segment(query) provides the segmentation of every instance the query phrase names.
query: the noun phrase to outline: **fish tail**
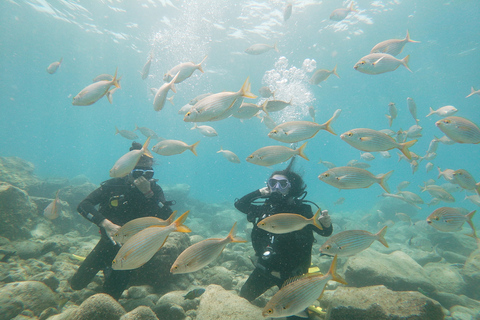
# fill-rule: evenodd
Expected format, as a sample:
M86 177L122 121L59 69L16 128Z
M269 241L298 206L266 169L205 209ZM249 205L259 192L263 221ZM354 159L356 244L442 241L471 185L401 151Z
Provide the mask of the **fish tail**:
M479 182L474 186L476 186L475 189L478 195L480 196L480 182Z
M137 124L135 122L135 127L134 131L138 130L139 128Z
M248 98L254 99L258 97L249 91L251 86L249 81L249 77L247 77L247 78L242 86L241 90L240 88L241 96Z
M121 87L119 82L121 78L117 79L117 75L118 67L117 67L113 78L112 81L112 85L113 85L118 88L122 88Z
M332 71L332 73L338 77L339 79L340 77L337 72L337 64Z
M418 141L416 138L415 140L407 141L409 142L400 143L401 148L400 149L401 152L410 160L411 160L411 155L409 149L412 146Z
M262 105L262 109L268 117L269 114L268 111L266 109L267 103L268 105L268 100L265 100Z
M307 144L307 142L305 142L302 146L298 148L297 154L308 161L309 161L308 157L305 155L304 150Z
M63 59L63 57L61 57L59 61L58 61L60 65L62 63Z
M410 55L407 55L406 57L400 60L403 65L411 72L413 73L413 71L409 68L408 64L410 57Z
M476 91L472 85L471 89L471 93L466 96L466 98L467 98L473 95L475 92Z
M476 210L474 210L470 212L466 215L467 221L468 225L469 224L473 231L473 234L474 238L477 238L476 234L476 230L473 224L472 219L473 216L476 212Z
M427 117L431 116L430 115L434 114L435 110L434 111L432 107L429 107L430 111L426 116Z
M196 148L200 141L197 141L197 142L190 146L189 148L194 155L197 156Z
M406 38L405 37L405 42L420 43L420 41L416 41L411 39L409 33L408 29L407 31Z
M177 212L177 210L173 211L172 213L166 221L168 224L168 225L174 222L175 217Z
M313 223L318 229L323 230L323 228L321 224L319 223L318 219L322 213L322 212L321 208L319 208L312 219L313 219Z
M171 97L166 99L173 105L175 105L173 101L174 97L175 96L171 96Z
M198 129L196 128L198 127L196 122L195 121L194 125L190 130Z
M151 137L152 136L148 137L146 141L142 147L143 153L145 155L148 157L153 158L153 156L149 150L148 151L148 146L150 142Z
M204 73L203 69L202 68L202 64L206 59L208 56L209 55L205 55L205 56L202 60L197 66L197 68L200 72Z
M336 273L337 261L338 257L336 254L333 259L332 263L329 269L327 274L329 274L332 276L332 280L336 281L345 285L347 285L347 283L341 276Z
M391 170L385 174L381 175L378 177L380 186L388 193L391 193L389 192L389 188L387 182L387 181L390 177L394 170Z
M115 125L115 130L116 130L115 134L116 136L119 132L118 126L117 128Z
M386 117L389 121L389 127L393 126L392 125L393 119L390 115L387 114L385 115Z
M379 232L374 235L376 236L378 241L384 245L384 246L388 248L389 247L384 237L386 233L387 229L387 226L384 226Z
M187 233L191 232L190 228L187 228L189 227L183 225L190 211L189 209L173 222L173 223L176 227L176 231L178 232L182 232Z
M171 81L169 84L169 86L170 90L174 92L175 93L177 92L174 83L175 85L175 80L176 82L178 75L179 77L180 70Z
M235 222L227 237L232 242L239 243L243 243L248 242L242 238L236 237L237 226L237 222Z
M224 152L223 147L224 146L221 146L219 151L215 152L217 153L221 153L223 150Z
M337 135L334 131L331 126L331 123L336 119L336 115L334 114L329 120L322 125L323 126L325 127L325 130L334 135Z
M354 9L353 4L354 6L354 2L353 0L350 4L349 9L351 12L358 12L358 10Z
M278 41L274 43L273 49L277 52L279 52L278 46L276 45L278 45Z

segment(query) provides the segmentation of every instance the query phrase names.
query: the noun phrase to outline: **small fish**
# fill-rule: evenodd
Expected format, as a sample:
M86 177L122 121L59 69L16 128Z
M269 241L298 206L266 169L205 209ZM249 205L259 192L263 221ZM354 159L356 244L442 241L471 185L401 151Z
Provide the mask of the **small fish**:
M360 162L358 160L354 159L352 160L350 160L347 164L347 166L349 166L363 169L367 169L371 167L368 163Z
M418 141L416 140L412 140L407 142L401 143L396 142L393 138L381 132L372 129L364 128L357 128L346 132L340 135L340 138L352 146L359 150L368 152L385 151L390 150L396 148L400 150L408 159L411 159L411 155L409 149L412 146Z
M423 128L417 124L413 125L407 130L407 138L415 138L422 137L421 130L422 132Z
M183 153L184 151L189 150L196 156L197 156L196 148L200 141L198 141L191 145L189 145L182 141L178 140L162 140L155 145L151 150L158 154L165 156L169 156Z
M384 237L387 230L387 226L384 226L377 234L373 234L365 230L351 230L343 231L332 236L321 246L320 251L322 255L337 255L342 257L356 254L370 247L373 242L377 240L388 248L388 245Z
M323 161L322 159L319 159L319 162L317 163L322 164L329 169L335 168L337 166L331 162L327 161Z
M262 220L257 223L257 227L271 233L276 234L284 234L303 229L306 225L313 225L322 231L324 229L318 221L318 219L322 213L319 208L312 218L307 218L303 216L298 214L288 213L280 213L272 215Z
M178 74L177 79L173 82L176 83L180 83L191 76L192 75L194 71L198 69L201 73L204 73L202 66L207 57L207 54L200 63L196 64L192 62L188 62L182 63L174 67L164 75L163 79L166 83L172 81L173 77L173 76Z
M399 191L395 194L401 195L407 202L414 204L423 204L424 202L422 198L416 194L412 192L408 191Z
M440 138L434 137L434 141L435 139L436 141L446 145L452 145L456 143L455 141L446 136L444 136Z
M268 98L272 96L275 93L271 91L269 87L265 86L264 86L260 88L259 91L260 96L264 98Z
M262 109L268 116L269 112L275 112L280 111L291 105L292 100L289 102L278 100L265 100L265 101L262 105Z
M335 120L335 114L333 117L323 124L318 124L314 122L306 121L294 121L286 122L275 127L267 136L271 138L281 142L290 143L298 142L312 138L321 130L325 130L334 135L336 134L331 127L331 123Z
M383 41L379 43L373 47L370 53L386 53L395 56L401 53L406 43L410 42L415 43L419 43L419 41L412 40L409 35L408 29L407 32L405 39L392 39Z
M120 88L119 79L117 79L117 70L116 70L113 78L111 81L105 80L99 81L91 84L80 91L73 99L72 104L78 106L86 106L90 105L94 103L100 99L107 93L111 86L116 86L114 87Z
M476 233L475 228L472 221L472 218L476 211L477 210L472 211L465 215L457 208L445 207L441 207L432 212L426 219L427 223L436 229L440 231L447 232L460 231L464 223L466 222L470 225L475 235Z
M308 110L309 112L310 117L311 117L313 122L315 122L315 108L313 106L309 106Z
M411 71L408 65L409 59L409 55L402 59L398 59L391 55L384 53L373 53L363 57L354 65L354 69L360 72L367 74L375 75L396 70L402 64L407 70Z
M440 142L436 139L432 139L430 142L428 150L427 149L427 154L429 153L433 153L437 151L438 147L438 143Z
M475 94L480 95L480 90L475 90L475 88L473 87L471 87L471 93L466 96L466 98L467 98Z
M149 74L150 69L153 57L153 56L154 55L150 54L148 59L147 61L144 65L141 72L141 76L142 80L148 79L147 78Z
M456 142L461 143L476 144L480 143L480 128L475 124L469 120L461 117L455 116L450 116L436 122L435 124L447 137Z
M350 12L358 12L357 10L353 8L354 3L353 0L350 4L349 8L343 8L335 9L330 15L329 19L333 21L339 21L343 20L347 17Z
M292 11L292 4L290 3L286 5L284 9L283 16L284 22L285 22L291 17Z
M259 55L269 51L273 49L277 52L279 52L277 45L277 43L276 43L272 46L265 44L255 44L249 47L245 50L245 53L252 55Z
M430 113L425 116L428 117L433 114L435 114L441 117L446 117L450 116L454 114L458 111L454 106L449 105L438 108L437 111L430 107Z
M54 74L60 66L63 60L63 56L60 60L52 63L47 67L47 72L50 74Z
M432 162L428 162L425 167L426 169L427 174L429 172L433 169L434 165Z
M384 158L391 158L391 154L387 151L379 151L379 152L382 156Z
M366 152L362 153L361 153L360 157L362 158L360 159L367 161L371 161L375 159L375 156L373 154Z
M106 81L110 81L115 77L109 74L101 74L99 75L92 80L92 82L96 82L105 80Z
M334 205L339 205L343 204L346 199L343 197L341 197L337 199L334 203Z
M310 80L310 83L314 85L318 85L322 82L328 79L328 77L332 74L336 75L339 79L340 78L337 72L337 66L335 66L331 71L324 69L320 69L315 71Z
M478 206L480 206L480 195L469 195L471 196L466 195L464 200L468 199L469 201Z
M397 191L400 191L404 189L410 185L410 181L404 181L400 182L397 186Z
M396 106L396 104L392 102L391 102L388 104L389 108L389 112L393 120L394 119L397 117L398 113Z
M43 213L44 217L50 220L53 220L59 217L59 203L60 205L59 196L59 192L60 190L59 189L56 193L55 199L49 204L47 206L44 210Z
M206 290L202 288L198 288L190 291L185 295L183 296L184 298L184 300L191 300L200 297L205 291Z
M370 172L364 169L347 166L342 167L336 167L328 170L318 176L320 180L339 189L346 189L369 188L373 183L377 183L388 193L389 193L387 181L393 172L393 170L385 174L382 174L375 176Z
M305 142L302 146L295 150L284 146L271 146L263 147L257 150L247 157L246 161L257 165L266 166L270 166L287 161L292 157L296 155L300 156L308 161L309 160L305 154L304 155L304 150L306 146L307 142Z
M455 202L455 198L448 192L443 188L441 186L433 185L427 185L421 188L422 192L426 191L434 198L447 202Z
M171 274L181 274L195 272L205 267L218 257L224 249L227 244L232 243L243 243L248 242L241 238L236 237L236 221L226 238L212 238L201 241L188 247L177 257L170 270Z
M409 239L408 244L409 246L420 249L424 251L432 252L433 251L433 247L432 243L428 238L418 237L413 236Z
M170 90L176 93L175 82L180 73L178 72L173 79L169 82L162 85L157 91L154 98L153 104L153 108L155 111L159 111L163 109L167 96L167 95Z
M158 135L152 130L147 127L138 127L137 123L136 125L135 123L135 127L134 131L139 130L144 136L148 138L148 137L152 137L154 139L159 139Z
M264 115L261 119L261 121L265 124L268 129L273 130L277 125L272 118L267 115Z
M466 170L462 169L458 169L453 172L453 174L454 182L464 189L469 190L475 190L476 186L476 182L472 175Z
M139 138L134 132L127 130L119 130L115 125L115 131L116 129L115 135L119 134L123 137L130 140L138 139Z
M131 238L132 236L148 227L155 226L168 226L174 221L177 211L174 211L167 220L163 220L159 218L150 216L148 217L144 217L131 220L125 224L113 235L113 239L118 243L123 244Z
M346 284L345 280L336 273L337 261L337 257L335 256L330 267L328 272L324 276L321 272L312 273L308 273L304 275L292 278L286 281L280 290L271 298L262 311L262 315L266 318L278 318L301 314L306 308L310 306L322 295L326 285L331 280L344 284Z
M194 127L191 128L191 130L195 130L196 129L203 135L207 137L213 137L218 136L218 134L214 128L210 126L204 125L198 126L197 123L194 123Z
M189 228L183 225L190 211L187 211L169 225L164 227L158 226L151 226L133 235L120 249L112 262L112 270L132 270L140 267L150 260L155 254L164 244L167 238L171 232L192 232Z
M418 166L419 164L416 160L412 160L410 163L411 168L412 170L412 174L413 174L418 170Z
M407 103L408 109L409 111L416 123L418 123L419 120L417 118L417 105L413 99L409 97L407 99Z
M233 163L239 163L241 162L239 158L236 154L229 150L225 150L221 147L219 151L216 152L218 153L222 153L223 156L229 161Z
M448 182L452 183L456 183L455 180L455 178L453 174L454 172L454 170L450 169L446 169L443 171L441 171L440 167L437 167L439 173L437 178L438 180L441 176L442 177Z
M117 160L113 167L111 168L110 173L110 177L120 178L125 176L129 174L135 167L143 154L153 159L153 157L148 149L148 147L151 137L148 137L142 148L139 150L134 150L130 151Z
M253 103L249 103L243 102L236 112L233 113L232 116L239 119L249 119L256 115L262 110L262 106L259 106Z
M406 214L401 212L397 212L396 214L395 212L395 216L401 221L408 223L410 225L412 225L412 222L410 216Z

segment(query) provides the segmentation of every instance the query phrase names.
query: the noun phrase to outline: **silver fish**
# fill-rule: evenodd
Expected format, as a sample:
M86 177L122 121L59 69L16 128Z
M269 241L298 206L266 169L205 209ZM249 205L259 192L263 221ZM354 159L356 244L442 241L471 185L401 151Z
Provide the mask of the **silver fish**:
M368 188L374 183L378 183L388 194L389 192L387 181L393 172L393 170L385 174L375 176L370 172L364 169L347 166L342 167L336 167L328 170L318 176L320 180L339 189L347 189Z
M408 30L405 38L403 39L392 39L383 41L379 43L373 47L370 53L387 53L393 56L395 56L401 53L406 43L410 42L415 43L419 43L419 41L412 40L410 37Z
M465 118L454 116L450 116L436 122L435 124L447 137L456 142L461 143L476 144L480 143L480 128L475 124L471 121Z
M402 64L407 70L411 71L408 65L409 59L409 55L402 59L398 59L391 55L384 53L372 53L363 57L354 65L354 69L360 72L367 74L375 75L393 71L397 69Z

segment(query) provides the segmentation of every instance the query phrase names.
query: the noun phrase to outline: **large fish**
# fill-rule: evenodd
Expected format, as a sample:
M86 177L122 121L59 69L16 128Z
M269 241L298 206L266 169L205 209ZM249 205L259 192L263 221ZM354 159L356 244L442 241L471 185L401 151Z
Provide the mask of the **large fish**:
M363 57L354 65L354 69L362 73L375 75L396 70L400 65L404 66L411 72L412 72L408 66L409 55L402 59L398 59L391 55L384 53L372 53Z
M189 228L183 225L188 215L189 211L187 211L169 225L165 227L157 226L151 226L135 234L122 246L112 262L112 269L117 270L132 270L140 267L150 260L163 245L171 232L192 232Z
M179 83L190 77L193 73L194 71L198 69L201 73L205 73L204 72L202 68L202 63L206 60L207 56L207 54L200 63L196 64L192 62L188 62L182 63L174 67L164 75L163 79L165 82L169 82L174 78L172 77L178 73L178 76L174 83Z
M178 274L194 272L199 270L206 266L218 257L224 249L227 244L232 243L243 243L248 241L236 237L236 221L227 237L222 239L218 238L212 238L201 241L185 249L177 258L169 271L174 274Z
M292 157L296 155L300 155L300 156L308 161L309 160L304 153L304 149L307 143L306 141L302 146L295 150L284 146L269 146L258 149L245 159L246 161L257 165L265 166L269 166L287 161Z
M455 116L450 116L436 122L435 125L449 138L454 141L459 143L476 144L480 143L480 128L475 124L469 120L461 117Z
M90 105L94 103L104 96L109 90L111 86L116 86L114 87L121 88L119 83L120 79L117 79L117 69L112 80L104 80L95 82L86 87L79 92L73 99L72 104L78 106L86 106Z
M381 174L376 176L364 169L348 166L344 166L342 167L336 167L328 170L318 176L320 180L337 188L342 189L346 189L369 188L373 183L377 183L389 194L389 189L387 183L387 181L393 172L393 170L385 174Z
M139 150L132 150L127 153L117 160L113 167L111 168L110 173L110 177L119 178L123 177L127 175L134 169L143 154L144 155L153 158L153 157L148 149L148 147L151 137L148 137L142 148Z
M337 257L334 258L328 272L324 275L319 272L310 273L287 280L280 290L274 295L263 309L262 314L264 317L275 318L285 317L300 314L308 307L314 303L322 294L328 281L332 280L343 284L347 284L343 278L336 273Z
M475 228L472 221L472 218L476 211L477 210L472 211L465 215L459 210L455 208L447 207L442 207L433 211L426 219L427 223L439 231L448 232L458 231L461 230L464 223L466 222L470 225L475 235L476 233Z
M419 41L412 40L410 37L408 30L405 38L403 39L391 39L383 41L379 43L373 47L370 53L386 53L395 56L401 53L406 43L410 42L415 43L419 43Z
M320 252L327 255L350 256L360 252L370 247L373 242L377 240L388 248L388 245L384 237L387 230L387 226L384 226L377 234L373 234L365 230L351 230L343 231L332 236L320 247Z
M257 225L259 228L274 234L284 234L303 229L306 225L313 225L322 231L324 229L318 221L321 214L321 209L318 209L315 215L311 218L307 218L303 216L298 214L288 213L280 213L272 215L258 222Z
M464 189L469 190L475 190L477 182L476 183L475 179L467 170L463 169L458 169L453 172L454 182Z
M165 156L169 156L178 154L182 153L188 149L196 156L197 156L196 148L200 141L198 141L191 145L189 145L182 141L178 140L162 140L155 145L151 150L158 154Z
M249 103L243 102L236 112L232 113L232 116L239 119L250 119L262 110L262 106L259 106L253 103Z
M348 131L340 135L340 138L355 148L365 152L385 151L390 150L396 148L400 150L408 159L412 159L409 149L412 146L418 141L416 140L412 140L407 142L401 143L396 142L393 138L382 132L371 129L365 128L356 128Z

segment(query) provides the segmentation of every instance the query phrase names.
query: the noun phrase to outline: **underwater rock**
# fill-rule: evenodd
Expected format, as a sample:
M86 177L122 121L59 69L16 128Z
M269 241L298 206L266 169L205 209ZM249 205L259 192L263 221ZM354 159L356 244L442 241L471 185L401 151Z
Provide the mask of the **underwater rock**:
M39 242L28 240L24 241L14 242L13 245L15 249L18 256L22 259L38 258L42 256L43 252L43 244Z
M184 311L187 311L198 308L199 300L197 299L185 299L184 296L189 292L187 291L174 291L168 293L164 295L158 300L157 304L175 304L181 306Z
M91 192L92 192L99 187L91 182L87 182L80 185L67 186L61 189L59 193L59 198L64 201L68 202L72 210L72 211L76 212L76 209L79 203L85 199Z
M465 294L466 288L466 284L463 278L458 269L447 264L443 263L430 263L425 265L423 269L428 275L431 280L435 285L439 291L457 294Z
M216 266L211 268L206 269L204 273L204 277L202 278L201 282L205 284L214 284L218 285L222 287L226 290L231 290L233 287L233 283L234 273L224 267L220 266Z
M200 304L197 310L197 320L246 320L244 319L253 320L263 320L262 309L253 305L243 298L240 297L231 291L228 291L217 285L209 285L200 300Z
M172 303L162 303L155 305L152 309L154 312L160 319L165 320L182 320L186 318L186 314L182 307L176 304Z
M437 302L415 291L405 291L401 292L388 290L384 285L360 288L340 287L333 291L325 291L320 303L323 309L328 308L327 314L329 320L342 320L346 319L365 320L377 319L388 320L405 320L409 319L436 320L444 319L444 315L441 305Z
M431 241L437 248L438 251L449 251L468 257L471 253L477 249L474 239L463 234L458 232L434 232L436 233L429 234L428 237ZM467 228L471 230L469 226L465 228Z
M460 306L455 306L450 309L451 317L451 318L455 320L476 320L480 319L480 312L477 310L473 310Z
M407 291L421 289L428 292L432 292L436 289L434 285L429 279L426 273L419 264L406 254L400 251L396 251L390 254L385 254L379 253L371 249L369 249L349 258L345 265L345 279L349 286L358 287L362 287L376 285L385 285L389 290L400 291Z
M480 285L480 250L476 250L469 256L462 270L460 271L464 278L467 284L467 290L466 295L476 300L480 300L480 289L479 291Z
M145 285L143 286L132 286L128 288L128 292L127 294L128 298L135 299L139 299L146 298L149 294L153 293L153 288L150 286Z
M154 309L155 304L151 299L144 297L145 298L131 299L122 299L119 301L124 309L128 312L129 312L141 306L142 306Z
M120 318L120 320L159 320L155 314L149 307L144 306L140 306L127 313Z
M0 301L7 301L11 298L11 302L4 306L1 304L0 310L6 309L9 313L18 309L20 305L22 308L19 313L23 310L27 309L32 311L36 315L40 315L42 311L50 307L56 307L57 305L54 294L49 287L48 287L43 283L36 281L21 281L7 284L0 289ZM12 318L4 318L8 320ZM1 311L0 314L4 314ZM1 315L0 319L3 319Z
M50 271L46 271L34 275L34 276L29 279L29 281L36 281L41 282L48 286L52 291L55 291L58 287L60 283L60 280L56 277L54 272Z
M33 172L35 168L33 164L20 158L16 157L0 157L0 181L3 181L24 190L31 186L41 183L40 179L35 176Z
M109 295L100 293L92 296L87 299L77 308L73 314L70 319L73 320L117 320L126 313L122 306L113 298Z
M455 306L462 306L466 308L477 310L480 314L480 301L475 300L468 297L464 295L457 295L450 293L440 292L436 291L438 292L425 293L428 297L433 299L439 302L444 308L449 309Z
M30 237L30 232L33 228L37 211L37 207L31 200L25 191L5 182L0 182L0 221L2 222L0 225L0 234L5 237L11 240L26 239Z

